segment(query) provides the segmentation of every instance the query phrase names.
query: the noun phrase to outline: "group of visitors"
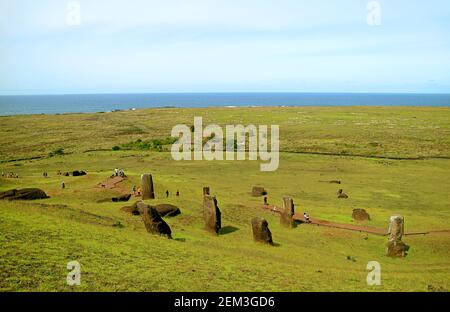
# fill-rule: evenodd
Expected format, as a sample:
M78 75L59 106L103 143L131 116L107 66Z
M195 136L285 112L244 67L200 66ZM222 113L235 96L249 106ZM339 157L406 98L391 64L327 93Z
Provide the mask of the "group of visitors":
M113 177L122 177L122 178L126 177L125 173L123 169L116 168L113 173Z
M9 173L2 172L2 175L0 175L4 178L18 178L20 177L16 174L12 172L7 172Z

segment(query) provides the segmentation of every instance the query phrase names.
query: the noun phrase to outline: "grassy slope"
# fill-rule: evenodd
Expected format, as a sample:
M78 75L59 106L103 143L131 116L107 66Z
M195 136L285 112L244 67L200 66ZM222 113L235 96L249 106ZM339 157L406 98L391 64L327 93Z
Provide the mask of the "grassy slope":
M0 117L0 155L3 160L44 155L56 148L64 146L72 155L0 164L0 171L15 171L21 179L0 179L0 190L16 187L42 187L52 198L31 203L0 203L0 290L143 290L153 291L316 290L414 290L425 291L429 285L450 289L449 235L408 236L404 240L413 247L406 259L391 259L384 256L386 239L343 230L305 226L292 230L281 228L277 216L258 208L262 200L248 196L252 185L262 184L270 191L269 201L280 205L282 195L293 195L299 211L308 211L312 216L349 223L352 208L366 208L373 218L369 225L386 227L390 214L399 213L405 215L407 231L450 228L449 189L450 161L445 159L410 160L393 160L353 157L309 155L282 153L279 171L271 173L259 172L259 162L174 162L168 153L125 151L98 151L81 153L86 150L106 148L138 138L165 138L176 121L191 124L194 115L203 116L206 122L255 124L280 123L283 150L340 153L344 141L348 153L405 157L430 156L449 156L449 109L347 108L287 108L219 109L204 110L149 110L103 114ZM139 217L128 216L120 211L121 203L94 203L99 199L111 196L114 192L95 189L96 184L104 180L116 166L125 168L130 177L126 188L138 183L139 175L144 172L153 172L158 197L162 198L166 189L182 192L180 198L158 199L154 202L169 202L180 206L183 215L167 220L174 233L174 241L148 235ZM201 217L201 193L203 185L210 185L223 213L223 225L228 233L215 237L204 233ZM254 215L267 218L277 246L267 247L253 242L249 221ZM66 263L77 259L82 265L82 285L74 289L65 285ZM366 263L372 260L380 261L382 268L382 286L373 289L366 285ZM55 171L85 169L88 176L65 178L67 189L63 191L58 188L60 180ZM336 185L317 181L341 179L350 199L342 201L335 199ZM37 203L68 205L64 207L42 206ZM41 178L43 170L51 173L48 179ZM111 226L118 221L124 224L123 228ZM382 145L374 148L369 142L376 142ZM351 255L356 261L346 260Z

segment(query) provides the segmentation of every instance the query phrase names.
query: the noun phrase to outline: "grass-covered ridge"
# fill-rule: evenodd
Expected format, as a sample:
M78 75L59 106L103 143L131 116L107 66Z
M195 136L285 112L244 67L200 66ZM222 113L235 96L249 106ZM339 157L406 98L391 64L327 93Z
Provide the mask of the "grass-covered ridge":
M352 208L365 208L373 218L367 225L386 228L390 215L398 213L405 217L407 232L450 228L449 190L450 160L443 159L402 160L332 155L301 154L292 152L314 152L340 154L344 142L349 155L412 157L449 157L449 110L429 108L216 108L212 109L158 109L100 114L0 117L0 139L1 171L18 173L19 179L0 179L0 191L13 188L40 187L52 198L32 202L0 202L0 289L26 291L142 291L331 291L426 291L430 289L450 290L450 238L447 233L405 237L404 241L412 248L405 259L392 259L385 256L386 238L336 229L302 225L291 231L280 226L278 216L260 208L263 198L252 198L250 194L252 185L263 185L269 192L269 202L280 206L282 195L293 196L298 212L306 211L313 217L351 224ZM193 116L202 116L205 124L280 124L281 144L280 168L274 172L259 172L259 161L173 161L170 153L138 148L111 150L112 146L169 137L172 126L178 123L192 124ZM173 230L174 241L147 234L140 218L121 212L122 203L97 203L97 200L117 195L117 191L99 189L96 185L106 179L116 167L123 168L129 178L120 186L127 191L139 183L140 173L153 173L157 199L148 203L171 203L180 207L183 214L166 220ZM224 234L216 237L202 230L202 187L208 185L217 198L223 217ZM276 247L264 246L253 242L250 221L255 216L267 218ZM66 285L67 262L78 260L82 266L82 286L72 288ZM382 273L382 285L374 288L366 285L367 261L380 261ZM63 177L68 188L60 190L61 177L55 174L59 171L84 170L89 174L81 177ZM346 200L337 200L335 193L340 187L351 197ZM48 157L49 152L64 148L64 154ZM320 182L339 179L342 185ZM168 200L164 198L166 189L172 193ZM16 161L11 160L39 157L44 158ZM50 174L48 178L41 177L44 170ZM176 190L180 190L180 197L173 196Z

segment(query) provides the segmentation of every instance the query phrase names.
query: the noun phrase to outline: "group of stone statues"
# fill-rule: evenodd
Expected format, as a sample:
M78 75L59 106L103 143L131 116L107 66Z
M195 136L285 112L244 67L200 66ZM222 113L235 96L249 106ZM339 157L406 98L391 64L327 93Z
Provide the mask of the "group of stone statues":
M219 208L216 197L210 195L210 187L203 187L203 217L205 225L205 230L216 235L220 233L222 226L221 218L222 214ZM387 255L391 257L405 257L409 247L401 241L404 231L404 219L400 216L392 216L390 220L388 235ZM165 235L169 238L172 238L172 233L169 225L165 222L156 208L140 202L136 208L142 216L145 226L148 232L154 234ZM273 245L272 233L269 228L268 222L264 218L256 217L251 220L254 241ZM290 228L296 228L296 223L294 219L295 209L294 200L290 197L283 197L283 207L280 212L280 224L285 227ZM142 200L151 199L155 198L152 174L143 174L141 178ZM266 190L260 187L256 188L254 187L252 191L252 196L262 196L267 194ZM353 212L355 214L365 214L365 210L361 209Z

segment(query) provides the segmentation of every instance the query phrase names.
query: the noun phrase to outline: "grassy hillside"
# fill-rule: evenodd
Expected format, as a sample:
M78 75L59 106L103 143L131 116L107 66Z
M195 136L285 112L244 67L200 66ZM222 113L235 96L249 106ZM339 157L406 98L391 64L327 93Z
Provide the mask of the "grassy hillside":
M0 179L0 191L13 188L40 187L52 198L30 202L0 202L0 291L320 291L426 291L430 288L449 291L450 287L450 234L444 233L405 237L404 241L412 247L405 259L392 259L385 256L386 238L362 233L301 224L297 229L285 229L279 225L279 217L261 208L262 198L250 197L252 185L263 185L269 190L269 203L280 205L282 196L292 195L298 212L306 211L314 218L350 223L352 208L365 208L373 218L367 225L386 228L390 215L398 213L405 217L407 232L450 229L449 189L450 157L450 109L414 108L216 108L212 109L155 109L112 113L44 116L0 117L0 171L14 171L20 179ZM169 153L149 150L126 150L112 151L112 147L138 140L163 139L169 136L172 126L178 123L192 124L194 116L203 116L204 123L233 124L280 124L282 150L279 169L274 172L259 172L259 161L188 161L174 162ZM116 167L124 168L129 177L121 187L127 190L138 184L141 173L153 173L157 199L147 203L171 203L181 207L182 215L165 219L172 228L174 240L152 236L146 232L140 217L128 215L119 210L124 203L96 203L100 199L116 196L117 191L98 188L97 184L105 180ZM222 212L223 233L216 237L202 230L202 186L210 186ZM267 219L276 244L272 247L253 242L250 221L256 215ZM81 287L66 286L67 262L78 260L82 265ZM366 283L368 260L381 263L382 286L369 287ZM56 171L86 170L88 176L63 178L68 188L59 189L62 178ZM346 200L337 200L335 193L340 187L351 196ZM340 179L341 185L319 182ZM376 157L421 158L425 159L389 159ZM165 190L171 191L171 196L165 200ZM62 148L65 154L59 155L54 151ZM44 170L50 174L48 178L41 177ZM307 154L313 152L335 155ZM181 197L173 196L178 189Z

